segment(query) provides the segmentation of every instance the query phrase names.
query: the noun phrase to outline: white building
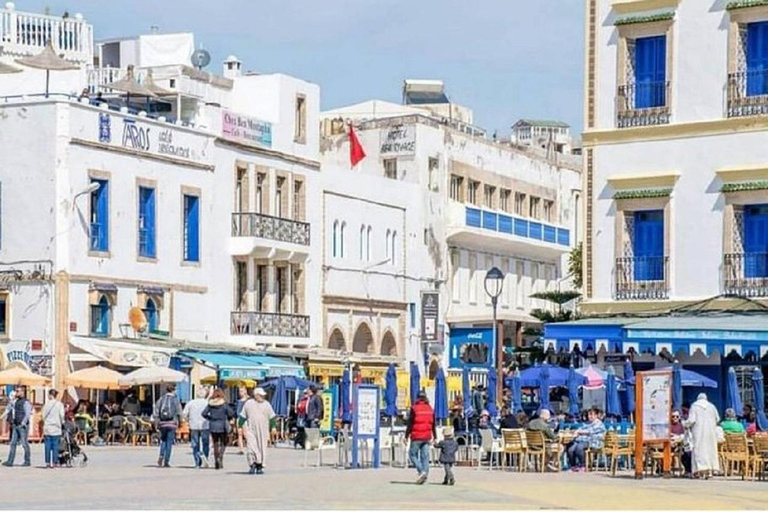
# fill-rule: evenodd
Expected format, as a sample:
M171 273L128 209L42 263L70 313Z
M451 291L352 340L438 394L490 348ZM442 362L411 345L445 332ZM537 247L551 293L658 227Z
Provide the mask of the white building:
M609 350L664 355L667 362L674 356L723 384L727 366L736 365L740 372L755 364L765 364L768 347L768 317L727 316L717 321L696 316L701 310L752 310L742 296L764 303L768 292L768 221L766 182L768 155L768 108L764 61L768 51L768 3L761 1L704 2L671 0L586 0L586 70L584 147L586 222L584 311L588 313L644 313L666 317L687 316L691 319L652 318L646 322L613 322L614 335L582 336L572 330L561 347L599 350L611 338Z
M519 145L536 147L548 151L566 154L570 154L572 149L572 141L570 133L570 125L561 121L529 119L520 119L512 125L511 143Z
M371 346L356 342L356 316L346 304L354 303L374 317L398 314L401 329L393 331L399 355L421 364L432 354L442 354L453 369L465 365L487 368L488 360L469 362L471 345L491 346L492 311L483 288L484 273L495 265L506 274L498 319L504 324L507 346L519 341L523 327L538 325L529 312L545 303L529 298L533 292L570 287L565 278L567 254L578 238L581 175L577 162L562 155L557 163L533 148L521 149L487 139L483 130L438 112L446 107L443 88L413 99L413 84L424 87L424 81L406 81L404 106L375 100L321 113L323 137L321 144L325 193L324 217L325 241L324 344L365 352L380 351L382 331L376 331ZM421 293L436 290L440 295L438 342L421 346ZM351 122L367 156L352 169L347 126ZM332 258L335 223L346 224L344 258ZM463 112L461 119L472 120L471 110L452 103L452 112ZM328 312L337 309L344 312L340 317ZM368 256L369 241L376 254ZM381 284L365 289L374 279Z
M78 15L71 20L17 12L10 3L0 14L1 62L24 70L0 77L0 152L5 156L0 177L2 200L0 258L4 283L0 323L5 364L15 359L37 367L54 364L52 372L59 384L68 370L81 364L105 360L120 368L163 363L180 348L309 349L320 340L320 244L318 203L307 199L319 195L319 86L284 75L244 74L236 58L226 59L223 77L191 66L190 58L195 47L191 34L151 35L93 45L91 26ZM51 73L50 96L32 94L44 91L45 73L14 63L17 57L39 54L48 39L78 70ZM129 98L104 86L127 76L129 65L142 84L156 87L158 98ZM130 328L129 313L132 307L142 308L148 324L142 333ZM76 96L88 87L90 98Z

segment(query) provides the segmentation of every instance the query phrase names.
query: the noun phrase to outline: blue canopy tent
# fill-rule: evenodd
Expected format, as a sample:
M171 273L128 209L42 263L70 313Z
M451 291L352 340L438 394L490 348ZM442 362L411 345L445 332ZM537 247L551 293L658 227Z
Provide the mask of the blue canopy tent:
M635 398L635 377L631 362L627 359L624 363L624 377L626 396L627 414L632 415L635 411L636 407Z
M291 391L302 390L314 385L319 387L318 384L308 380L293 376L282 376L270 380L264 383L261 387L266 390L274 388L280 383L282 382L286 391Z
M497 403L497 373L495 368L490 368L488 373L487 392L487 398L485 407L491 418L498 416Z
M606 387L606 413L611 416L621 416L622 413L618 390L618 384L616 376L612 366L609 366L605 383Z
M759 430L764 432L768 430L768 419L765 412L765 400L763 384L763 376L760 368L756 367L753 371L752 378L753 394L755 405L757 426Z
M515 370L515 372L511 378L507 380L512 391L512 412L516 414L523 411L522 402L522 387L520 383L520 379L519 372Z
M726 407L734 410L737 415L740 415L743 409L742 401L740 396L736 373L734 368L730 367L727 374L726 399Z
M386 388L385 392L386 406L386 415L390 417L397 415L397 378L395 366L394 364L390 364L387 371L386 378Z
M681 368L678 363L679 378L678 379L681 383L682 387L696 387L717 388L718 386L717 382L705 376L693 371ZM668 369L671 367L669 366L658 368L659 369ZM673 374L674 379L675 365L672 366Z
M419 370L418 365L412 362L410 366L410 397L411 407L417 401L420 390L420 374Z
M683 393L682 389L683 385L682 376L682 371L678 362L674 362L672 369L672 378L673 382L672 395L673 409L680 411L683 403Z
M539 395L539 409L541 410L550 408L550 403L549 398L550 392L550 374L549 365L542 365L539 369L539 377L538 381Z
M341 416L342 422L348 424L352 422L352 414L350 401L351 397L351 382L349 369L345 368L343 372L340 388L340 397L342 412Z
M521 387L529 387L536 388L540 386L539 382L542 368L548 369L548 382L550 387L567 387L569 374L569 369L558 366L547 364L540 364L528 368L519 373ZM585 379L581 376L577 376L579 386L584 384ZM511 387L510 378L505 383L506 387Z
M569 415L578 416L580 412L579 399L579 380L574 367L571 365L569 369L568 385L569 407Z
M285 379L279 377L275 386L271 404L276 416L283 417L287 417L289 408L286 384Z
M443 422L449 417L447 388L445 376L442 368L439 368L435 380L435 397L434 410L435 420L438 422Z

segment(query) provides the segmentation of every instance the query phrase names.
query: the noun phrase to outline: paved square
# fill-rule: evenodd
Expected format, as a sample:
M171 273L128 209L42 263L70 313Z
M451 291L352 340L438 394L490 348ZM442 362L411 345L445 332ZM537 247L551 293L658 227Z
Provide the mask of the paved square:
M428 486L414 486L415 472L398 468L374 470L342 470L331 467L303 468L303 452L282 448L270 449L266 476L248 476L244 456L229 448L223 471L194 470L189 445L175 446L171 469L156 469L157 449L144 447L86 447L90 464L84 468L48 470L42 468L42 445L33 445L33 468L0 468L5 484L13 492L3 492L0 508L31 509L147 509L272 509L276 508L297 509L317 508L360 509L406 508L413 509L494 509L507 508L528 509L565 508L610 509L765 509L768 505L768 482L715 479L707 482L684 479L647 479L637 482L628 473L614 479L604 473L594 474L522 474L464 468L456 469L457 483L455 487L442 487L442 469L433 469ZM9 447L2 445L0 455L5 459ZM315 454L310 454L310 464L316 460Z

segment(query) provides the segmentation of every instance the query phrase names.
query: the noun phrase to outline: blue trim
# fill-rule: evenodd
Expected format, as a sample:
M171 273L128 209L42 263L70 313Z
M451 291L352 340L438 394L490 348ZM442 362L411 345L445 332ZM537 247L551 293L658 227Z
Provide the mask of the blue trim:
M531 221L529 224L529 237L533 239L540 240L542 239L542 224L540 223Z
M557 243L561 245L570 246L570 233L568 229L558 228L557 231Z
M768 94L768 81L766 79L768 72L768 22L764 21L747 24L747 47L746 51L747 87L747 96L753 96Z
M658 107L666 105L666 35L639 38L635 39L635 108L640 109Z
M466 222L467 226L480 228L482 224L481 214L481 210L467 207L466 210Z
M483 211L482 214L482 227L489 230L497 231L498 229L497 215L494 213Z
M512 235L513 231L513 218L509 216L503 215L499 215L499 232Z
M359 414L354 414L352 449L352 467L355 468L359 467L358 460L359 440L370 439L374 439L372 467L377 469L380 465L380 418L381 390L379 386L371 385L354 385L353 392L353 403L354 411L359 411L359 402L360 392L373 390L376 395L376 410L374 414L375 420L375 435L363 435L359 433Z
M556 243L556 228L552 226L544 225L544 240L545 242Z
M184 260L190 262L200 262L200 237L199 214L199 197L192 195L184 195Z
M156 209L155 188L141 187L139 187L139 255L143 257L152 258L156 258Z
M527 237L528 235L528 221L518 218L514 218L514 233L516 236Z
M109 251L109 182L105 180L92 179L90 183L97 183L100 187L91 193L91 213L90 236L90 247L92 251L105 252Z

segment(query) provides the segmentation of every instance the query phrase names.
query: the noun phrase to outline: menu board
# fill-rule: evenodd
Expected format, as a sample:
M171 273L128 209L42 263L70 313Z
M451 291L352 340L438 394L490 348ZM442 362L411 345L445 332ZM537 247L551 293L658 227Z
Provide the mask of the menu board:
M356 415L357 427L356 431L359 436L377 436L379 406L378 395L379 393L377 388L359 387L357 390L357 404Z
M655 374L642 373L642 425L643 441L669 441L670 435L671 395L672 377L671 373Z

